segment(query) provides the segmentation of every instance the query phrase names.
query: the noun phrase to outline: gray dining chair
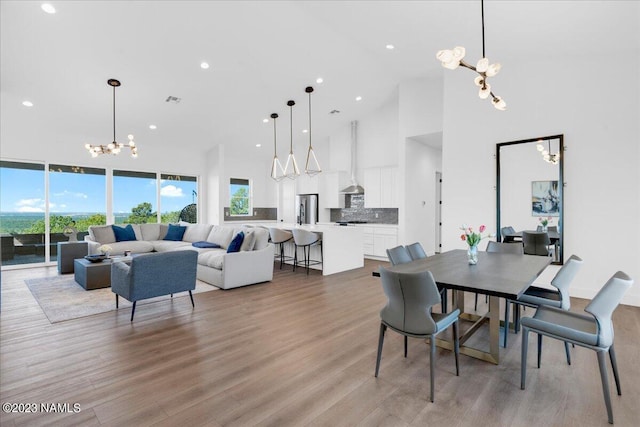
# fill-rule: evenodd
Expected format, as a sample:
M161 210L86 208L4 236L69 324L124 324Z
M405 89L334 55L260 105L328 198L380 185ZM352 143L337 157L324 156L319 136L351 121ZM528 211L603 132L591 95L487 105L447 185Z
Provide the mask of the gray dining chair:
M590 315L585 315L553 307L540 306L533 317L523 318L521 322L523 330L522 340L521 371L521 389L525 390L529 331L538 334L538 354L542 352L542 335L546 336L575 344L595 351L597 356L603 392L609 423L613 425L613 413L611 405L608 376L606 364L606 353L609 353L618 395L622 395L614 348L614 331L611 317L627 289L633 284L633 280L623 272L619 271L612 276L584 310Z
M408 250L405 246L400 245L386 250L387 255L391 264L395 265L407 263L412 261L411 255Z
M523 231L523 236L524 254L531 255L549 256L549 251L548 247L550 244L550 240L547 232L543 232Z
M422 246L420 242L416 242L414 243L406 246L412 260L421 259L427 258L427 255Z
M576 255L572 255L562 267L558 271L550 283L555 289L551 289L535 286L531 286L516 300L508 300L505 309L505 324L508 324L510 316L509 311L509 303L513 303L514 307L514 330L517 334L519 330L520 318L520 306L526 306L536 308L540 306L547 306L559 308L565 310L570 310L569 286L584 263L582 259ZM570 366L571 362L568 344L565 343L567 362ZM506 348L507 339L505 335L504 342Z
M521 242L521 238L517 238L513 236L508 236L516 233L515 229L511 226L506 226L501 228L501 232L502 240L503 243L508 243Z
M449 327L453 325L454 352L457 377L459 373L459 351L458 318L461 310L456 309L449 313L432 313L432 307L440 302L440 295L432 274L428 271L413 273L396 273L380 267L379 271L384 292L387 298L387 302L380 312L381 321L375 372L375 377L378 377L385 333L388 328L404 336L405 340L405 358L407 354L407 338L411 337L423 340L428 339L430 347L430 400L434 403L434 386L436 349L435 344L436 336Z
M496 253L500 253L523 254L523 249L522 245L518 244L514 244L503 242L488 241L486 249L485 248L486 252ZM475 299L474 308L477 312L478 297L478 293L475 293ZM488 302L488 296L485 296L485 302ZM505 342L505 348L506 346L506 340Z
M415 242L415 243L408 245L405 247L409 254L411 260L424 259L428 257L422 246L420 242ZM442 301L442 312L446 312L448 304L448 298L447 289L438 285L438 288L441 295ZM402 254L401 259L406 260L403 251L398 250L398 254ZM398 258L397 254L393 254L395 258Z

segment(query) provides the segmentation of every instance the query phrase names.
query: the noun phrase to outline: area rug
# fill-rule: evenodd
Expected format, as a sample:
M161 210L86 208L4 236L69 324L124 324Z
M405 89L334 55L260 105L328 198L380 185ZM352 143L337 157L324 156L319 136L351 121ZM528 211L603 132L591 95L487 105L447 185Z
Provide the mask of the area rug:
M25 280L25 282L51 324L115 310L115 296L110 287L87 291L75 281L73 275L63 275L63 276L29 279ZM192 293L200 293L220 289L203 282L197 281L196 288ZM165 296L138 301L138 306L166 300L170 296ZM129 307L133 304L123 298L119 298L119 308ZM188 293L183 292L174 295L174 299L188 297Z

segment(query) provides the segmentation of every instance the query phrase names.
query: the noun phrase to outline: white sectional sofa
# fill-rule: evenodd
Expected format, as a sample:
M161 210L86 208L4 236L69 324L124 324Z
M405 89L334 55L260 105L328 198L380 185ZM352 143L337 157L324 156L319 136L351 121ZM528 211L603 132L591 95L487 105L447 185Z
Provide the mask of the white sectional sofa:
M227 289L269 281L273 278L274 246L269 241L269 231L261 228L180 223L186 227L182 240L164 240L169 229L169 224L155 224L131 224L135 235L135 240L117 241L112 225L89 227L89 235L85 237L89 247L89 254L101 253L98 248L103 245L111 247L111 255L118 255L128 251L134 253L161 252L180 250L194 250L198 252L197 278L222 289ZM241 231L246 235L239 252L227 253L227 249L234 238ZM206 242L218 244L220 248L201 248L192 246L197 242Z

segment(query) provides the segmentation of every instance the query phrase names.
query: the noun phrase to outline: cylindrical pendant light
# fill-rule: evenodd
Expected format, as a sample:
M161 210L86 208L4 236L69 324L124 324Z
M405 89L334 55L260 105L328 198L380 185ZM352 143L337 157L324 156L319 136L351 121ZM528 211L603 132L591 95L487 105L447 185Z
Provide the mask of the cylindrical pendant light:
M310 176L316 175L322 172L319 164L312 147L311 136L311 93L315 90L310 86L305 88L305 92L308 93L309 103L309 127L308 131L309 137L309 143L308 150L305 167L305 173Z
M281 181L284 177L284 171L280 162L277 156L277 148L276 125L276 119L278 118L278 114L274 113L270 115L273 120L274 132L274 155L272 163L271 172L271 178L277 181Z
M284 171L284 175L288 178L292 179L296 179L300 174L298 166L294 156L293 149L293 135L292 112L292 108L294 104L295 106L295 101L289 100L286 105L290 107L290 150L288 158L285 167Z

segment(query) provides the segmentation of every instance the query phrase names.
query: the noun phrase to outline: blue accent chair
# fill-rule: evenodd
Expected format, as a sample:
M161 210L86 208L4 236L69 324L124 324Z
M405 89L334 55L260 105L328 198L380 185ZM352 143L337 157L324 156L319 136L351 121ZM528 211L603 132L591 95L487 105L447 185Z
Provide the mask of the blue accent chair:
M195 288L198 252L191 250L182 250L169 252L142 254L134 257L129 266L123 262L113 262L111 268L111 289L116 295L116 308L118 308L118 297L120 296L133 303L131 315L131 322L133 319L137 301L155 297L188 291L191 299L192 306L194 306L192 292Z

